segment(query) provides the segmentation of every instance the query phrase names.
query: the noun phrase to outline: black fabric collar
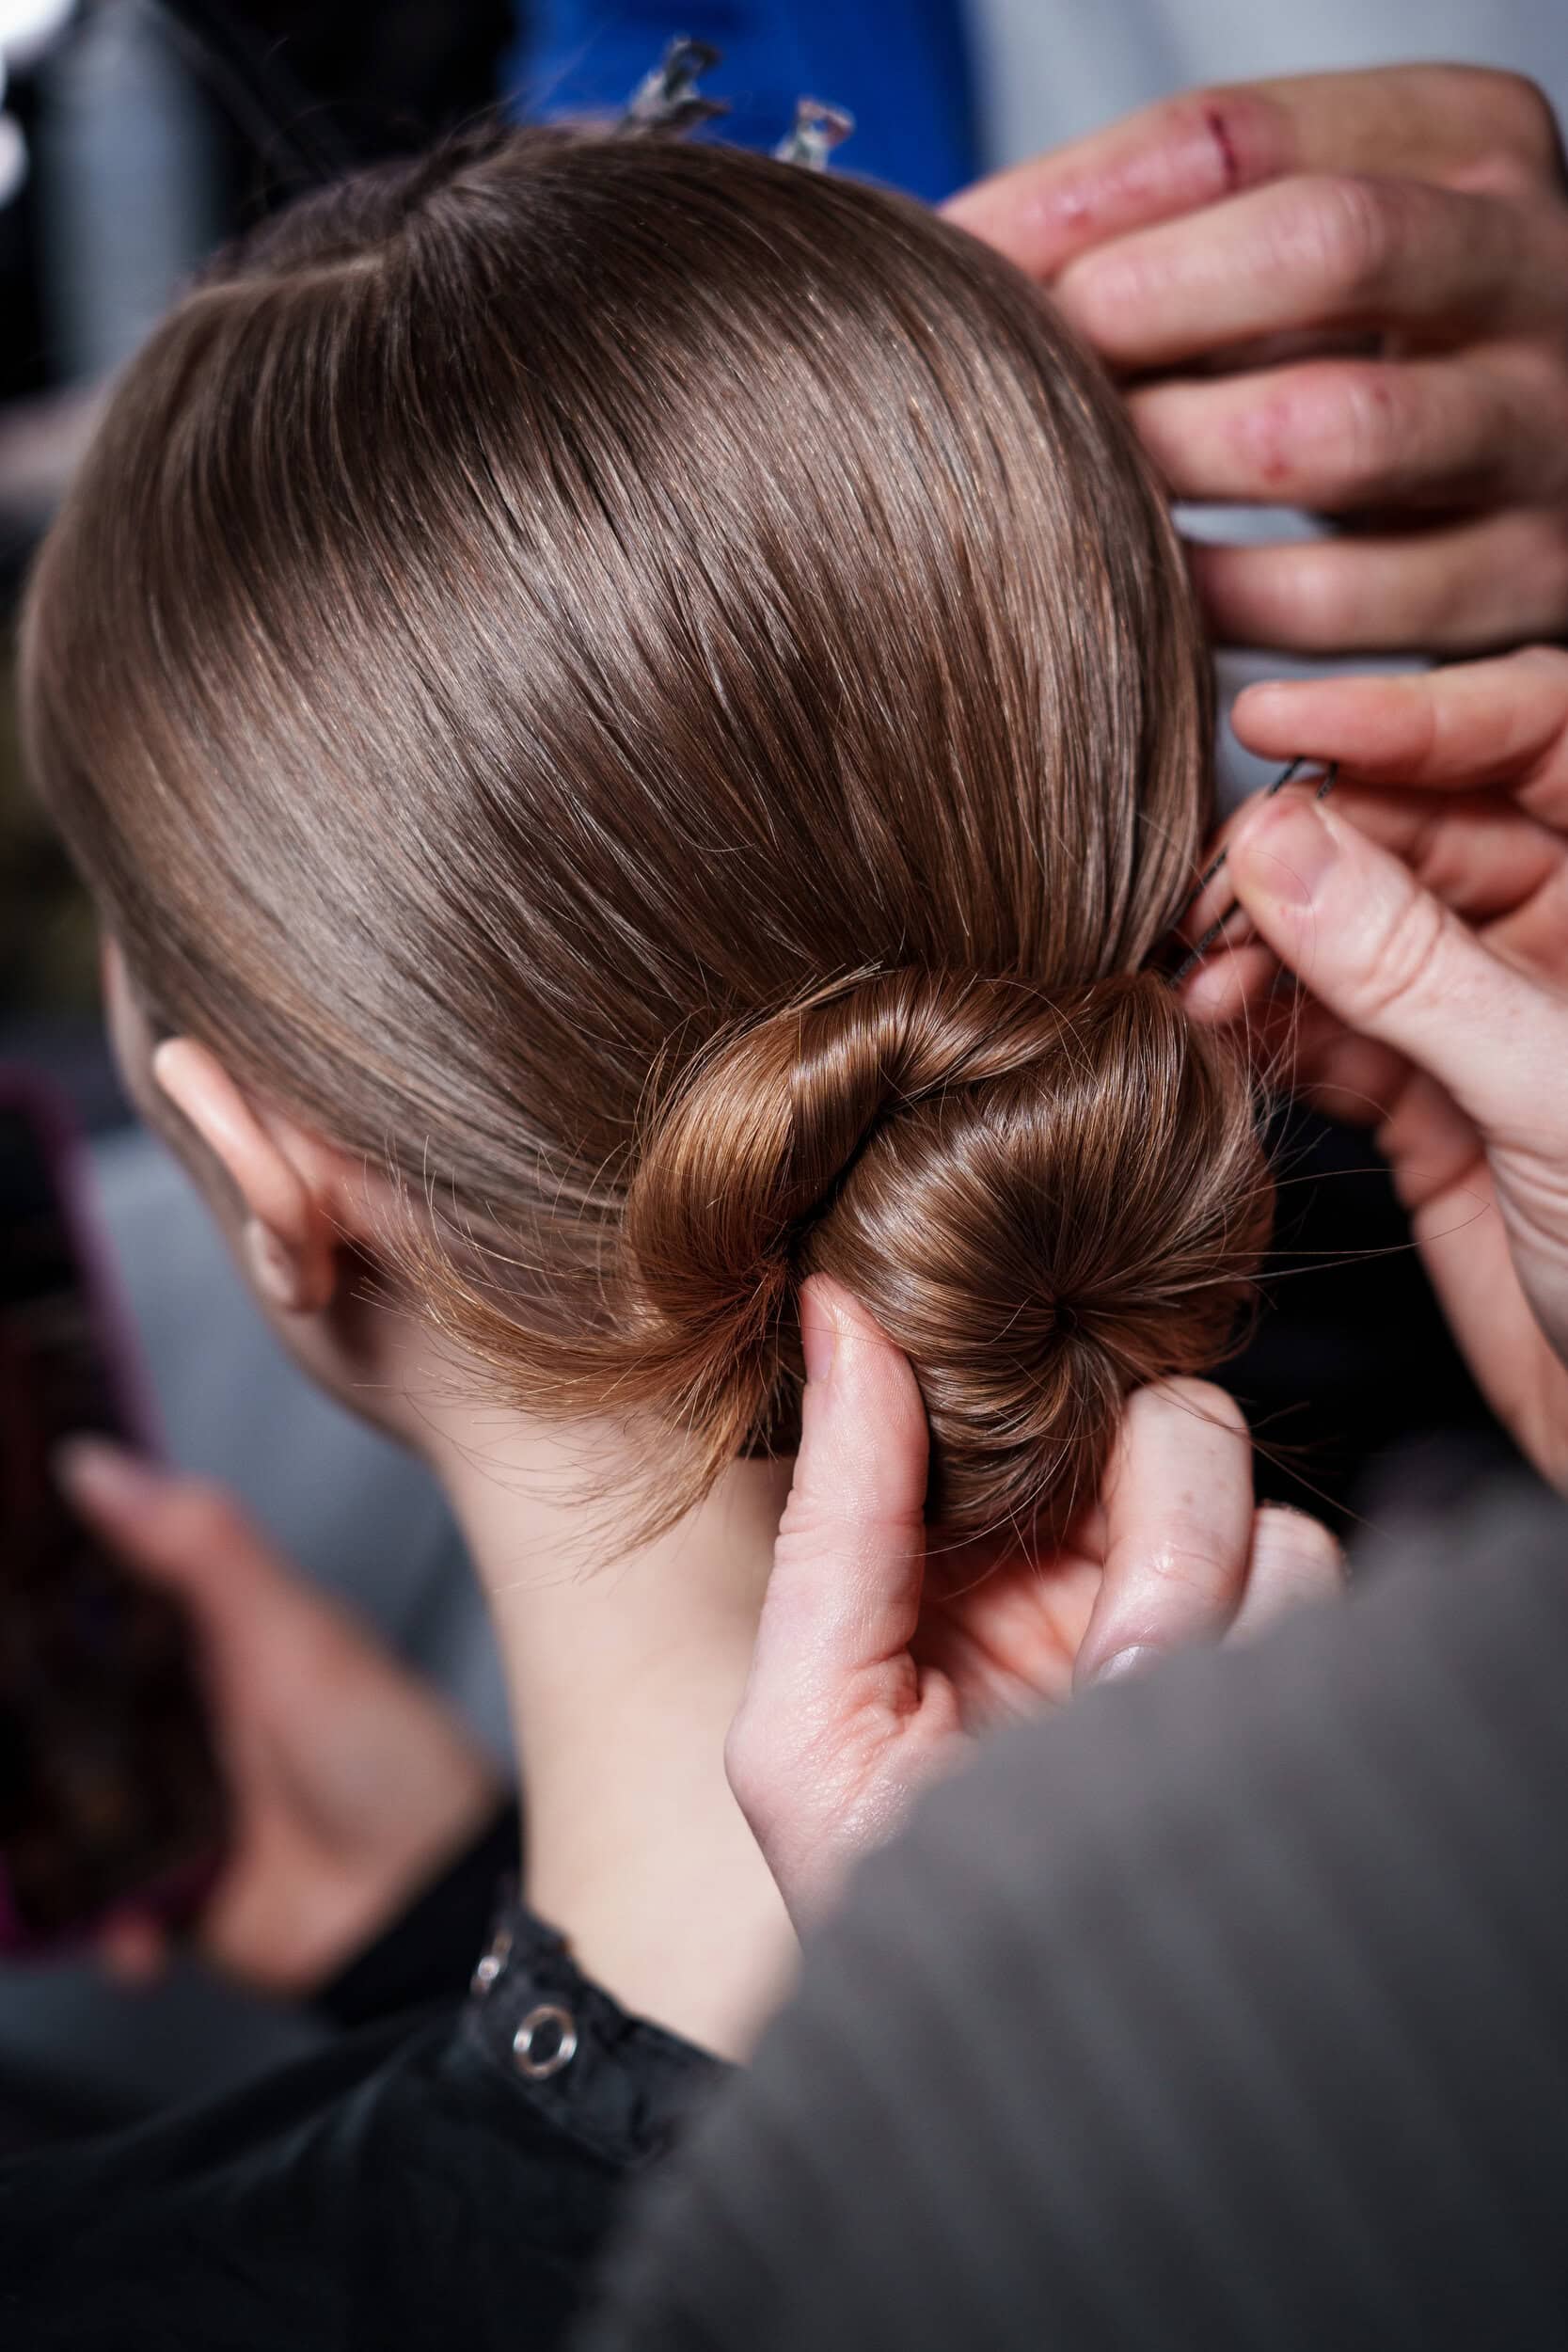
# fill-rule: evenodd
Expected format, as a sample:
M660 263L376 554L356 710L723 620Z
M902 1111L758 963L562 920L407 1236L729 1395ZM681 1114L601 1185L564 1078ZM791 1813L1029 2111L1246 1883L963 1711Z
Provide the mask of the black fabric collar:
M515 1901L502 1909L474 1976L463 2032L549 2122L604 2160L618 2166L643 2164L662 2154L693 2103L732 2070L723 2062L655 2024L630 2015L578 1970L562 1937Z

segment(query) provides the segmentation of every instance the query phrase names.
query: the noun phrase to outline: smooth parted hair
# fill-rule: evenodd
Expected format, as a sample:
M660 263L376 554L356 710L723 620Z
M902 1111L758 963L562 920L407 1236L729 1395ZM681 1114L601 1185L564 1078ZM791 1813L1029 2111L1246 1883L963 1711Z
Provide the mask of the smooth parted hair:
M793 1444L800 1408L799 1283L816 1269L842 1279L914 1361L933 1436L931 1513L958 1534L1053 1526L1092 1491L1130 1387L1216 1362L1246 1307L1272 1201L1246 1073L1144 966L1191 885L1210 807L1210 676L1177 538L1114 391L1036 289L971 238L894 194L711 145L553 129L487 135L314 194L236 246L182 300L129 368L35 572L24 629L23 709L29 756L156 1025L204 1041L245 1083L396 1178L408 1194L402 1266L427 1312L508 1404L556 1417L610 1416L650 1436L650 1525L689 1505L739 1452Z

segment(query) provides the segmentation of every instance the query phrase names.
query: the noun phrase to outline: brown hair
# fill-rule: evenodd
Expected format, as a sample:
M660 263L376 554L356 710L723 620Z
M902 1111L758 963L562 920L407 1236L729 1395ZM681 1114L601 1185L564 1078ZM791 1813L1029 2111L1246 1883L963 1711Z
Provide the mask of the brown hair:
M1039 295L999 258L898 197L715 147L550 132L478 139L421 164L366 172L303 203L234 250L178 308L129 370L33 580L24 655L30 755L155 1019L207 1041L244 1079L436 1202L414 1273L429 1311L530 1411L620 1413L689 1433L658 1500L673 1511L747 1444L789 1444L798 1403L797 1279L820 1267L860 1295L916 1365L934 1434L934 1503L958 1530L1059 1514L1090 1487L1130 1385L1215 1361L1244 1301L1270 1201L1243 1076L1143 966L1189 883L1207 815L1208 672L1173 530L1112 391Z

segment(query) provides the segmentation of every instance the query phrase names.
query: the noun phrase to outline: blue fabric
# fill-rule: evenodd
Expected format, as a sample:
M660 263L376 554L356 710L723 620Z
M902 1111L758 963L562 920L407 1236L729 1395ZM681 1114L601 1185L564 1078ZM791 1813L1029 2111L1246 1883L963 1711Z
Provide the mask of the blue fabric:
M714 128L717 135L747 146L770 150L789 127L798 97L805 94L848 108L856 118L856 133L842 151L844 167L936 202L975 176L977 145L970 68L958 0L540 0L518 12L519 31L505 81L515 114L531 121L618 110L674 34L705 40L723 53L723 61L703 84L707 94L729 101L734 111Z

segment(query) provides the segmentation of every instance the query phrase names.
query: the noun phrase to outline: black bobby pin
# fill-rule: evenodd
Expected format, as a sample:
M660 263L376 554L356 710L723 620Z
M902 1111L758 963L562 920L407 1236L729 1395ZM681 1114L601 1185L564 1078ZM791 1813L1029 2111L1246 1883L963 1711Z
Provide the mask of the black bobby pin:
M1185 954L1165 974L1172 987L1179 986L1221 940L1233 916L1238 913L1240 902L1233 898ZM1173 927L1155 953L1156 961L1175 952L1180 946L1177 934L1180 923L1224 868L1228 853L1228 845L1211 861L1189 894ZM1311 764L1307 758L1293 760L1267 789L1263 797L1273 798L1295 779L1303 769ZM1314 798L1320 802L1331 792L1338 774L1338 763L1329 763Z

